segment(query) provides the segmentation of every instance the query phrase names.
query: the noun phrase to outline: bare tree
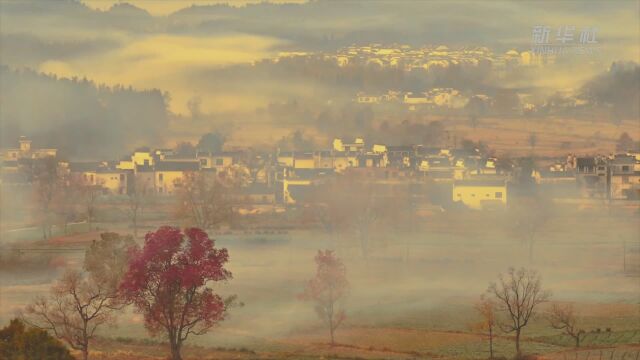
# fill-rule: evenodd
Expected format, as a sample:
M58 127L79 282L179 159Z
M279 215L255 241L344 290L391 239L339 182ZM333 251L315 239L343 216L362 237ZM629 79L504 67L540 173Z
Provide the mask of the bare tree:
M96 329L110 321L112 313L108 309L109 299L100 292L100 288L88 281L81 272L72 270L65 273L61 279L55 284L49 297L39 297L31 304L26 307L26 317L25 321L39 328L48 330L53 332L55 336L64 341L73 349L81 351L83 360L89 359L89 343L94 338Z
M346 174L333 184L330 191L334 193L333 201L327 203L330 207L327 211L342 215L338 218L332 216L333 222L337 229L350 229L355 232L362 256L367 259L371 250L371 233L384 216L386 208L383 199L378 196L375 192L375 187L373 183L364 179L360 179L354 174Z
M498 305L498 309L506 314L507 320L498 323L501 329L506 332L515 332L515 342L517 357L521 355L520 342L521 334L523 329L536 314L536 308L542 303L548 301L551 295L550 292L542 290L541 279L536 271L523 268L517 270L513 268L509 268L506 275L501 274L497 282L491 283L488 288L487 292L494 297Z
M90 342L94 337L97 328L114 320L114 311L120 309L124 306L119 297L118 286L128 265L129 255L129 249L135 245L132 237L122 237L114 233L103 233L100 241L94 241L86 253L84 267L87 273L76 270L69 270L53 287L49 297L39 297L31 304L26 307L25 321L39 328L48 330L53 332L55 336L64 341L73 349L81 351L84 360L88 359Z
M314 302L316 312L320 319L324 321L328 328L330 334L331 346L335 345L335 332L346 318L346 312L340 307L340 303L346 296L349 289L349 284L346 278L346 268L343 262L330 250L319 250L315 258L317 266L317 270L316 274L307 284L304 291L300 296L302 300Z
M494 332L497 325L496 313L496 304L494 300L481 295L480 301L475 304L475 308L481 317L481 321L473 325L473 327L483 332L487 333L489 340L489 345L490 359L493 359L494 355L493 350L493 344Z
M554 207L552 201L540 195L537 195L520 199L513 205L511 214L514 219L510 222L514 225L513 230L516 235L521 238L527 247L529 264L533 264L534 260L534 248L537 241L539 233L550 220L553 216Z
M197 173L190 173L185 175L177 193L178 202L177 215L182 218L186 218L192 225L205 230L210 229L232 218L232 207L229 196L230 188L222 183L215 174L210 174L202 172Z
M44 240L52 236L52 221L51 217L54 202L59 186L59 180L57 172L57 160L53 157L46 157L48 158L39 159L34 162L34 166L32 170L34 198L37 208L37 216L41 225Z
M75 219L78 214L78 204L80 200L80 185L74 178L69 177L61 179L59 188L54 197L54 205L58 220L62 227L65 235L68 233L68 224Z
M551 326L555 329L562 330L567 335L574 339L576 348L580 348L580 343L586 333L583 329L578 329L578 323L576 314L572 305L568 305L562 306L554 303L549 313L548 318Z
M134 237L137 237L137 232L139 220L142 216L146 207L148 206L151 201L154 192L149 179L145 179L137 176L133 182L133 187L129 189L128 197L129 213L131 217L134 233Z
M90 232L92 230L92 226L95 216L97 206L100 195L104 192L104 187L100 184L80 184L80 191L81 199L87 219Z

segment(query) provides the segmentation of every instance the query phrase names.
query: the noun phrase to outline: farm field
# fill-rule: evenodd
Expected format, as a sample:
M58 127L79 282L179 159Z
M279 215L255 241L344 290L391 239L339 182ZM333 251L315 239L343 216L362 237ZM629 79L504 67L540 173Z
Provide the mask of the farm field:
M229 232L215 236L218 245L229 249L231 258L229 266L234 278L217 289L223 294L237 294L244 306L232 309L230 317L207 335L190 338L185 349L185 359L310 359L329 358L352 359L484 359L488 353L487 338L470 327L479 318L472 306L490 283L510 266L530 266L541 273L544 287L553 292L553 302L574 304L587 334L578 355L580 359L588 349L610 355L613 349L623 349L632 356L640 339L639 277L636 273L625 273L623 266L631 267L638 257L630 253L623 261L623 243L633 244L639 237L640 231L632 220L634 213L612 215L599 211L566 212L547 224L538 234L533 265L528 263L526 249L499 213L446 213L431 215L416 232L380 232L373 237L373 251L368 259L362 259L358 245L349 233L337 239L315 230L294 230L283 233ZM76 234L55 237L46 242L37 239L38 232L18 231L3 237L3 246L50 250L18 253L22 260L41 263L19 279L13 275L22 270L13 268L3 271L0 318L6 322L29 300L48 291L49 286L65 266L78 267L82 265L82 249L99 236L100 231L87 232L81 225L75 225ZM345 304L348 316L346 322L336 333L337 346L329 346L326 331L315 316L312 307L297 298L313 270L311 259L317 249L334 248L346 263L351 290ZM97 359L163 359L165 352L162 338L150 338L142 325L142 317L128 310L117 320L117 326L104 328L94 349ZM524 331L523 346L525 353L543 355L562 360L565 353L575 357L570 339L550 327L541 315ZM498 356L511 357L514 353L512 334L499 333L493 346ZM125 233L130 230L127 223L98 223L97 227ZM613 360L620 358L625 351L614 350Z

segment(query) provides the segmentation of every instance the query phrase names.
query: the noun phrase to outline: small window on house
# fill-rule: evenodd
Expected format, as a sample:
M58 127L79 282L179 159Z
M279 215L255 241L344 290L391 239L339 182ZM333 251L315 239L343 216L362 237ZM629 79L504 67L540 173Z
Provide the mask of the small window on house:
M495 198L497 199L501 199L502 197L502 192L495 192Z
M475 193L474 193L470 195L472 196L470 197L475 197Z
M625 165L626 166L622 166L622 171L624 172L628 172L630 168L629 166Z
M489 195L487 192L486 197L490 197L490 193Z
M163 175L161 172L158 176L159 181L163 181Z
M457 193L457 197L461 197L462 196L461 193Z
M200 162L201 166L206 166L207 164L207 159L200 159Z
M216 165L218 166L222 166L224 163L224 159L222 158L217 158L216 161Z
M600 166L599 165L598 170L602 170L600 171L605 170L605 167L604 166Z

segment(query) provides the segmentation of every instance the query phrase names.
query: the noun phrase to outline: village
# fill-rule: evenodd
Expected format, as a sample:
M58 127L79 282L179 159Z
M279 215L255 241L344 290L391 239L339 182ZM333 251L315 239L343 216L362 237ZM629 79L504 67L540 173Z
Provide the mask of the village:
M293 151L258 152L250 149L214 152L197 150L192 154L181 154L178 149L159 149L139 148L118 161L69 161L55 160L56 174L62 179L73 179L82 184L98 187L103 195L130 195L144 183L145 192L151 192L160 196L173 196L183 185L187 174L199 173L237 179L235 197L239 210L257 213L274 211L319 200L309 195L320 186L340 177L354 178L356 182L375 185L374 196L388 194L401 189L417 201L447 209L462 208L485 210L505 208L512 194L525 194L535 185L538 194L560 202L572 202L580 206L622 203L636 204L640 194L640 153L631 151L607 155L585 156L569 154L565 157L514 158L510 159L493 157L472 146L454 149L427 147L420 145L397 145L369 144L361 137L350 140L334 138L331 148ZM57 150L36 148L27 137L21 137L17 148L3 149L2 187L27 186L36 180L38 163L56 158ZM436 189L440 196L426 196Z

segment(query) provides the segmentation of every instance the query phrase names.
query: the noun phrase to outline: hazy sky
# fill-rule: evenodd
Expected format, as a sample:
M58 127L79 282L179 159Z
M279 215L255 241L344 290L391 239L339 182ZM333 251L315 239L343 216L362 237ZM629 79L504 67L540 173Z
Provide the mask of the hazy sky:
M131 0L127 1L115 0L82 0L83 3L92 8L102 10L107 10L116 3L129 3L146 10L151 14L155 16L166 16L175 11L195 5L201 6L205 5L222 4L227 4L240 7L250 3L270 2L273 3L301 3L307 1L305 0L224 0Z
M170 109L186 115L190 99L201 98L203 111L252 111L272 100L268 85L260 84L236 92L222 91L219 83L196 81L200 76L230 65L246 63L275 56L285 50L332 51L349 44L405 42L413 45L488 46L500 53L512 48L522 51L530 47L532 26L547 25L554 29L562 26L597 27L602 51L599 57L576 57L573 67L535 79L538 86L565 88L578 86L591 75L605 70L612 61L640 59L639 1L555 1L531 2L497 1L470 2L466 1L319 1L287 6L245 6L256 1L244 0L231 1L233 8L205 6L227 1L132 0L128 2L152 15L126 6L117 11L108 11L115 4L124 2L112 0L83 0L88 9L76 2L0 2L1 63L15 68L26 66L42 72L65 76L86 77L100 83L132 85L137 88L158 88L171 94ZM257 93L259 87L267 92ZM193 4L198 6L187 10Z

